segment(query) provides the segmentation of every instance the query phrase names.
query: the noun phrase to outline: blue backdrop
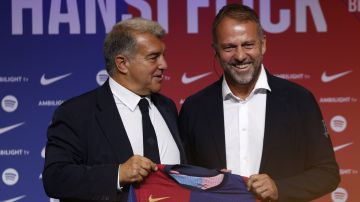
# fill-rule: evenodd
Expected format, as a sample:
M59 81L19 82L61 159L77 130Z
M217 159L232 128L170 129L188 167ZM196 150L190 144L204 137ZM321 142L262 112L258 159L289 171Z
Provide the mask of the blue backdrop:
M50 122L54 109L65 100L96 87L107 78L104 70L104 65L102 53L102 45L106 32L99 6L96 7L96 33L85 33L85 1L18 1L0 0L0 99L2 102L2 109L0 109L0 174L2 174L2 180L0 184L0 202L11 199L25 201L49 201L43 190L41 176L44 159L44 148L46 141L46 129ZM51 3L55 12L56 3L60 5L61 12L67 13L72 2L77 6L78 15L68 16L70 20L79 22L79 33L71 33L70 23L58 23L59 33L50 34L50 17ZM116 14L127 13L127 8L122 1L116 1ZM38 23L42 21L42 33L34 33L33 25ZM40 5L43 12L41 16L35 19L32 15L37 13ZM15 12L22 13L21 23L16 22L21 16L12 16ZM22 27L22 33L16 33L15 27ZM11 10L16 9L17 5L26 9ZM88 6L96 1L87 1ZM25 7L28 5L34 6L30 9Z

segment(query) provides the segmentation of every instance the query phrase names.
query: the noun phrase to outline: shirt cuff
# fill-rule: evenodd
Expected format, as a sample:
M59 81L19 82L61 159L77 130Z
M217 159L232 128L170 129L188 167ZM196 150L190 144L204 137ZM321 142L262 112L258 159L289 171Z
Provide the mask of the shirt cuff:
M120 172L120 164L118 170L117 183L117 189L118 191L122 191L122 187L123 188L120 184L120 174L119 176Z

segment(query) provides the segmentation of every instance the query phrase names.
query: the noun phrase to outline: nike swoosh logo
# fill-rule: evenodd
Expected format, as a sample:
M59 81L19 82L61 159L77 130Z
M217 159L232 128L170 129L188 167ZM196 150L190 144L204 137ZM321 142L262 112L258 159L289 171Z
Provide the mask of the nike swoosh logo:
M150 195L148 199L148 202L155 202L163 200L170 198L171 197L166 197L156 198L152 198L152 195Z
M55 77L51 78L45 78L45 74L43 74L40 81L41 85L45 86L48 85L49 85L71 75L71 73L66 74Z
M326 71L324 71L321 77L322 82L326 83L329 82L333 81L342 77L352 72L352 70L348 70L348 71L343 72L331 75L327 75Z
M198 75L190 77L187 76L186 73L183 74L181 80L183 84L189 84L194 82L207 76L211 74L212 74L212 72L208 72L206 73L205 73Z
M16 128L24 124L26 122L22 122L17 124L16 124L1 128L0 129L0 135L11 130Z
M27 196L25 195L24 195L10 199L2 201L3 202L14 202L19 200Z
M333 149L335 152L340 150L353 144L353 142L351 142L337 146L333 147Z

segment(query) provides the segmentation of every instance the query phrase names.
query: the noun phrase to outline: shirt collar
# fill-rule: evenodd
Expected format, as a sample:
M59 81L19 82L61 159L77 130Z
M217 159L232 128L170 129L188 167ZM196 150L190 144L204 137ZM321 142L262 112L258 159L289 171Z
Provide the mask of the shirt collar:
M270 91L271 91L271 89L268 83L267 76L265 69L263 65L261 65L260 74L254 88L251 92L247 99L249 99L251 98L253 94L262 93L266 92L267 90ZM231 91L226 81L225 77L223 77L222 88L222 92L223 100L227 100L228 99L233 98L237 100L241 100L241 99L235 96Z
M136 108L139 102L142 97L136 94L123 86L110 77L109 78L109 82L110 88L114 96L122 103L132 111L134 111ZM146 99L150 102L150 106L151 106L151 102L149 97L146 97Z

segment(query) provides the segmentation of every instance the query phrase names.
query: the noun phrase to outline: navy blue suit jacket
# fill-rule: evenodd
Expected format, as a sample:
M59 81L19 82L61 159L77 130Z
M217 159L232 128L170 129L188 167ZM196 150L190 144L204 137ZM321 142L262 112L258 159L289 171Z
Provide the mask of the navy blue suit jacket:
M119 115L108 81L104 85L94 90L65 102L55 111L52 122L48 129L48 139L46 149L45 167L43 173L43 181L45 190L50 197L59 198L63 201L126 201L127 195L126 189L121 192L117 190L117 185L118 165L129 159L133 154L132 148L125 130L122 119ZM169 99L157 93L150 97L163 117L172 134L181 154L181 162L184 162L185 155L180 140L177 123L177 110L175 104Z
M338 166L336 162L331 141L327 133L319 107L313 95L303 87L280 78L275 77L267 73L268 81L271 91L267 93L265 127L262 158L260 168L260 173L268 174L275 182L278 188L280 201L307 201L320 196L336 188L340 180ZM215 169L226 168L225 136L222 91L222 78L213 84L186 99L180 112L179 125L181 135L189 164Z

